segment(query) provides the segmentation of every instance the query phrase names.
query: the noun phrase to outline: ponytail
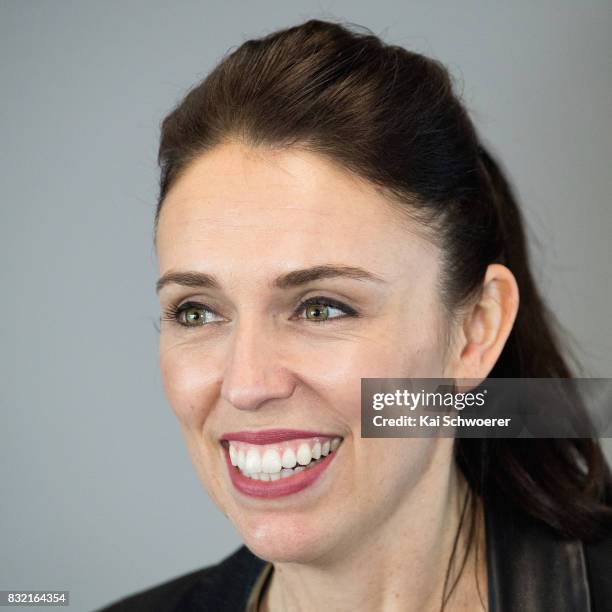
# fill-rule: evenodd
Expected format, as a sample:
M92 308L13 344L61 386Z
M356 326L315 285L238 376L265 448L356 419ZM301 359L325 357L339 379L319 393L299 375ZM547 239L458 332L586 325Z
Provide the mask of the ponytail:
M517 439L456 439L455 444L456 459L472 488L480 494L501 495L519 509L542 521L566 537L578 537L588 540L596 538L603 527L612 520L612 509L604 502L605 488L611 481L610 472L600 445L596 439ZM503 378L569 378L572 374L562 355L556 331L558 323L541 298L531 272L522 216L512 189L495 159L485 148L479 146L479 157L492 206L498 220L499 236L502 246L498 260L512 271L519 287L520 305L515 323L502 352L489 376Z

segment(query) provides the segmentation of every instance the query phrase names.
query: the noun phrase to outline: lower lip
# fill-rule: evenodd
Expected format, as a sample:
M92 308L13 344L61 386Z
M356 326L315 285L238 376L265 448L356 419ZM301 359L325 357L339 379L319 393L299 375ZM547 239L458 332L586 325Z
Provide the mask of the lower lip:
M275 498L294 494L312 485L324 472L333 460L338 450L331 452L321 461L312 467L285 478L274 481L265 481L255 480L243 475L231 462L228 450L224 449L225 456L231 480L236 489L247 496L261 498Z

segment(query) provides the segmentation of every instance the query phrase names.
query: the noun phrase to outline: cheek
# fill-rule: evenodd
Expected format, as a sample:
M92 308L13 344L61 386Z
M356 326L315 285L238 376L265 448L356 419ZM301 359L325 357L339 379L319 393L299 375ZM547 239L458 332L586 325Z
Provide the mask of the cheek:
M170 405L180 425L188 450L197 473L216 505L225 513L224 507L219 493L223 488L218 470L211 470L209 466L214 465L217 454L216 449L204 443L201 434L204 424L209 418L214 401L218 394L216 379L201 350L181 345L175 345L170 348L163 347L163 341L160 352L160 367L165 392Z
M378 523L383 522L405 504L414 499L414 494L431 501L444 486L438 481L445 478L451 452L450 445L453 440L445 439L422 438L378 439L358 439L355 452L357 459L356 473L360 474L361 483L355 487L352 495L356 512L365 513L366 519Z
M183 427L190 429L200 429L207 417L213 404L218 385L214 382L218 379L207 365L198 352L178 347L160 350L160 366L165 393L173 411Z
M442 374L444 366L444 352L438 338L426 328L401 328L399 333L396 328L390 329L388 333L382 334L361 352L359 360L359 366L355 368L355 372L359 372L361 378L421 378L438 377Z
M424 378L441 376L444 368L444 349L438 329L439 323L432 319L423 318L422 323L415 323L403 329L407 330L396 336L389 344L389 352L394 354L395 362L399 368L401 378Z

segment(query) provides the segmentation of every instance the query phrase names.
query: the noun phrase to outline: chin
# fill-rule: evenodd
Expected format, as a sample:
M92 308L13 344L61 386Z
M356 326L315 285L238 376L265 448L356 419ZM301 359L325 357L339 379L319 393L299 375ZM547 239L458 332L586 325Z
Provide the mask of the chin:
M244 543L255 555L269 562L282 562L311 563L316 560L324 557L335 548L334 538L328 533L329 527L322 529L325 524L321 520L307 519L300 517L282 517L269 515L265 517L247 520L243 518L235 523Z

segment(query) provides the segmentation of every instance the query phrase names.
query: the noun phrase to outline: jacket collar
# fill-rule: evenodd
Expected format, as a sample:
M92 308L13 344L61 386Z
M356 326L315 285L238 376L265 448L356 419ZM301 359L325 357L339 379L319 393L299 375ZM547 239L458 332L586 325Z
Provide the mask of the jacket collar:
M507 504L503 505L490 495L484 502L487 549L488 597L489 612L514 612L532 610L554 610L558 612L592 612L583 545L580 540L569 540L560 538L547 526L532 519L521 513L512 511Z

